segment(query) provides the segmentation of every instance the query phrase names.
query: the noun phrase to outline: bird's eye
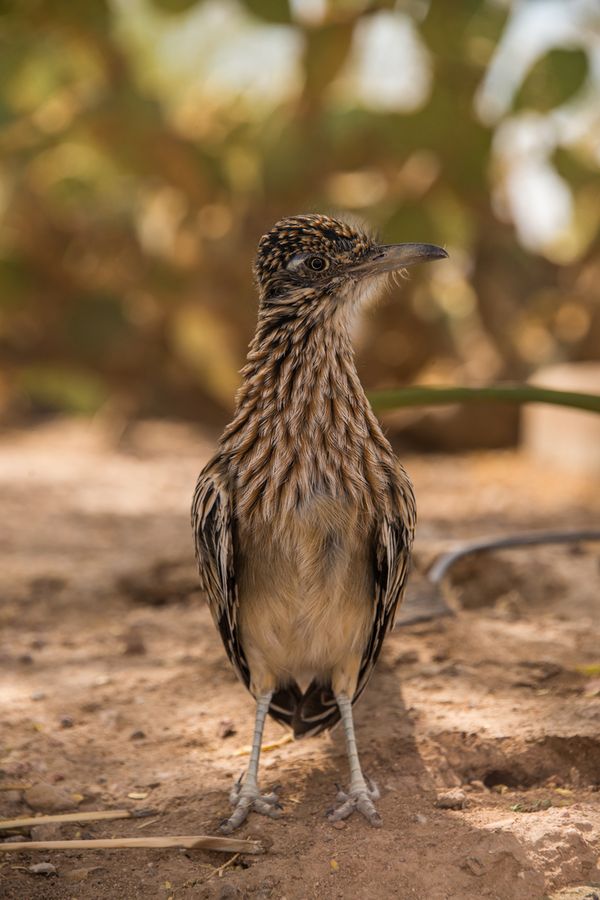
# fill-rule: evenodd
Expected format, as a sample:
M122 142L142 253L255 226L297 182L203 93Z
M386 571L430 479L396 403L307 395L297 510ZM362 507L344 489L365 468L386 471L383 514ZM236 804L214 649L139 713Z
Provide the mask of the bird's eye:
M329 267L330 263L326 256L310 255L304 253L300 253L291 257L287 262L285 267L291 272L298 273L306 272L307 269L315 273L324 271Z

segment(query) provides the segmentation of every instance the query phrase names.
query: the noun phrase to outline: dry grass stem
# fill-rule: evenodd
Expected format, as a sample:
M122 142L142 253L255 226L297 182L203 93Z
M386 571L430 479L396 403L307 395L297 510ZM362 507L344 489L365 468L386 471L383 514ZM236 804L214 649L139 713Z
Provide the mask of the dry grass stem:
M206 882L218 874L219 877L222 877L224 871L234 863L238 859L240 855L239 853L235 853L229 860L219 867L213 869L213 870L207 877L205 880Z
M292 733L287 733L279 739L261 745L261 753L272 751L295 741L294 737ZM232 754L237 757L240 756L249 755L251 751L251 747L248 745L236 751Z
M126 818L138 818L144 815L150 815L151 811L132 812L128 810L121 809L119 810L111 810L79 812L51 815L47 815L0 820L0 830L12 829L53 823L86 822L101 820L112 820Z
M192 850L202 849L220 852L257 854L263 852L260 842L201 835L182 836L133 837L106 839L39 841L31 841L0 843L0 851L41 850L88 850L143 848L150 849L179 848Z

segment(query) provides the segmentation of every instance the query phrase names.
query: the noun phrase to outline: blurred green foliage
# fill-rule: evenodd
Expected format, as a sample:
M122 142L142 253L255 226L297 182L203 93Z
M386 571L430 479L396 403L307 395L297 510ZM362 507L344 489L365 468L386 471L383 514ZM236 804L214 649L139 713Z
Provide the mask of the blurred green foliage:
M257 309L250 268L257 239L281 214L345 209L366 218L386 239L443 243L452 255L449 264L415 274L398 299L386 300L366 321L359 339L361 373L369 387L388 387L403 382L474 384L525 377L541 363L600 356L599 258L600 187L597 152L600 114L588 47L567 34L563 45L545 47L524 67L509 104L494 115L477 112L478 98L507 32L509 10L501 4L476 0L461 3L321 2L170 0L88 0L22 0L0 4L0 349L0 401L7 416L45 410L119 409L126 415L176 415L220 423L227 416ZM530 163L518 140L509 144L507 125L544 121L553 137L541 162L570 199L570 218L564 230L536 243L513 217L516 166ZM362 40L374 23L388 29L394 16L415 33L424 61L422 98L398 103L363 97L355 75ZM282 77L246 38L266 31L298 55L278 96L269 95ZM227 79L243 62L265 77L264 92L232 86ZM198 41L197 63L186 68L190 39ZM596 113L575 118L585 98ZM578 127L558 133L571 114ZM370 58L374 70L389 60Z
M516 96L516 108L533 108L545 111L553 109L568 100L574 93L582 88L588 74L588 58L586 53L581 50L554 49L547 53L536 63Z

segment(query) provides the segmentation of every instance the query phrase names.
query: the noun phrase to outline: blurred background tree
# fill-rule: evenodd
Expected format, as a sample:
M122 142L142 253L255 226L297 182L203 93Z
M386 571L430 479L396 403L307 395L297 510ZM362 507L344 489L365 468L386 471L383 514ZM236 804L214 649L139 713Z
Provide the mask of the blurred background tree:
M386 241L429 241L448 247L450 262L418 273L368 316L358 337L360 375L372 389L404 383L473 384L526 379L540 364L600 357L600 8L595 0L531 0L514 4L492 0L379 2L338 0L0 0L0 305L1 403L6 421L48 412L185 417L218 427L227 418L257 310L250 269L258 237L282 215L311 211L348 211L368 221ZM511 413L498 431L489 421L475 442L503 443L515 432Z

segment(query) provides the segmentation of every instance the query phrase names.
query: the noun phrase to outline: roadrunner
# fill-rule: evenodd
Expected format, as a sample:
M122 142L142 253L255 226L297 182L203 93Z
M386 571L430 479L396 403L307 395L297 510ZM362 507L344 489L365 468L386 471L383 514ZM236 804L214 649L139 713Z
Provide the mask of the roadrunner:
M235 811L220 827L227 834L239 826L251 810L277 818L282 812L276 795L260 793L258 782L259 755L266 714L292 729L295 736L315 735L342 720L350 768L350 790L338 793L339 806L328 813L331 821L344 819L357 809L374 825L382 824L373 801L379 797L377 787L363 775L357 751L352 706L364 690L402 597L414 532L416 509L410 479L396 458L369 405L355 367L349 329L357 312L378 290L389 275L412 264L448 256L440 247L424 244L381 245L359 229L321 214L283 218L260 240L254 272L260 297L257 328L250 346L234 417L221 438L216 454L200 474L193 499L192 522L202 585L231 663L257 702L253 742L247 772L234 786L230 799Z

